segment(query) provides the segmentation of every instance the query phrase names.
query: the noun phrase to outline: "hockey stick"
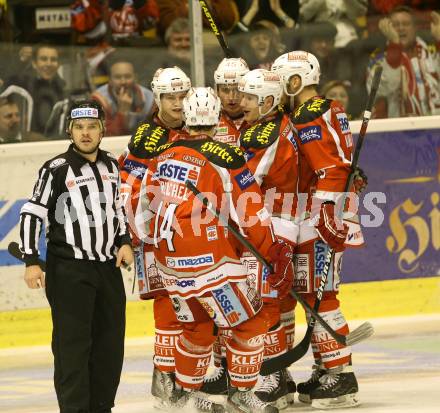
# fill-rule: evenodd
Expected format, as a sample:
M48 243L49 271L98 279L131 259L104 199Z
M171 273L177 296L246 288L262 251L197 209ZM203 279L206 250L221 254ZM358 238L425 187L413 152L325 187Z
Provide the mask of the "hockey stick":
M205 0L199 0L199 3L204 14L210 25L211 29L213 33L216 37L223 51L226 58L231 58L235 56L227 44L222 31L218 27L213 17L213 14Z
M10 255L19 260L25 263L24 259L24 255L21 251L17 242L10 242L8 246L8 251ZM46 270L46 262L40 259L38 259L38 264L43 272L47 271ZM131 266L128 265L124 263L122 263L122 265L127 271L131 271Z
M268 361L263 363L261 369L261 374L266 376L289 366L304 356L308 350L316 320L313 315L311 315L306 332L300 343L285 353ZM371 89L363 116L362 124L353 156L351 167L351 172L348 178L345 186L341 211L341 216L343 207L345 205L346 195L350 189L353 181L353 173L356 168L371 114L372 108L379 85L382 73L382 67L378 66L375 71ZM318 313L329 271L334 257L334 251L330 248L328 248L320 284L318 288L316 298L313 308ZM365 322L347 336L346 345L352 345L372 335L374 331L373 327L370 322Z
M8 251L10 255L19 260L23 262L24 262L24 255L21 251L17 242L10 242L8 246ZM44 260L38 259L38 264L44 273L46 270L46 264Z
M264 266L268 268L270 272L273 272L272 265L261 255L259 251L234 228L230 225L226 217L223 216L212 204L207 198L203 196L199 190L187 179L186 185L194 194L207 208L212 214L216 216L237 239L240 243L248 249ZM294 298L308 311L315 317L327 332L340 344L347 345L347 340L353 343L361 341L370 336L372 334L365 335L364 330L358 332L359 328L355 330L347 336L337 333L300 295L294 291L291 292Z

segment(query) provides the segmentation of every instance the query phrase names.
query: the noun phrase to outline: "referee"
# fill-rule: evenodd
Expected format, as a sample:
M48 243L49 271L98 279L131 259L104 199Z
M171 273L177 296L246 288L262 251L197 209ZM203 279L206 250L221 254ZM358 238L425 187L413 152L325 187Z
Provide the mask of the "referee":
M46 162L42 167L31 198L23 207L20 214L20 228L21 248L26 265L24 278L29 288L45 287L51 310L53 326L52 343L55 370L54 377L55 388L61 413L110 413L113 406L122 368L124 348L125 322L125 292L120 268L121 263L132 264L133 256L122 204L119 195L119 175L117 162L110 153L98 149L104 133L104 114L102 108L97 102L88 100L72 104L67 116L66 129L72 142L67 151ZM47 220L47 247L46 278L38 264L38 241L42 223Z

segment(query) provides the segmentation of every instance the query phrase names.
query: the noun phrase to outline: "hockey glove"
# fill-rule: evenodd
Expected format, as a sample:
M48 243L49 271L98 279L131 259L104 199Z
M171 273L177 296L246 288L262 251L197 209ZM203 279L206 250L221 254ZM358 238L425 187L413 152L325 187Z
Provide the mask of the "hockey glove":
M321 204L319 220L315 226L320 238L332 248L336 252L341 252L345 250L344 244L348 231L348 226L335 216L335 203L331 201L328 201Z
M271 245L268 252L269 257L273 267L273 273L269 275L267 280L272 287L278 291L278 297L283 298L287 295L291 288L293 283L293 277L294 273L292 260L293 256L293 248L288 244L280 240Z
M364 171L359 167L356 167L353 174L353 184L355 191L358 195L366 189L368 184L368 178Z

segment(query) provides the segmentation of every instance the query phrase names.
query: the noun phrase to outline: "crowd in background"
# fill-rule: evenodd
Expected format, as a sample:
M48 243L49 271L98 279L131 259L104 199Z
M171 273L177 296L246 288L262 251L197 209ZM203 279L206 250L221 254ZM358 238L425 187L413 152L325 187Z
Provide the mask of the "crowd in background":
M114 0L40 1L37 6L30 0L0 0L0 143L4 143L64 138L64 115L72 99L93 95L105 108L107 136L128 135L154 107L150 83L156 68L177 65L189 75L191 56L188 0ZM270 68L274 59L284 52L301 49L311 52L318 58L322 70L320 94L342 102L352 120L361 116L375 66L381 64L384 71L374 111L375 118L435 115L440 113L440 3L435 0L206 0L234 53L244 58L251 68ZM210 31L208 22L204 20L205 69L206 83L213 85L212 72L222 58L222 51Z

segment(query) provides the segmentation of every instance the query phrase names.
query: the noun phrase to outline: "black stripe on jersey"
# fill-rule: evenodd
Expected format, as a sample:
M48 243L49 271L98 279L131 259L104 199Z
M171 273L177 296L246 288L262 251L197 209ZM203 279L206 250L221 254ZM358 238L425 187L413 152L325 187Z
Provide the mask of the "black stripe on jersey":
M321 116L330 109L332 100L319 97L314 97L301 104L298 108L292 112L292 116L291 119L294 124L302 124L306 123L311 122Z

